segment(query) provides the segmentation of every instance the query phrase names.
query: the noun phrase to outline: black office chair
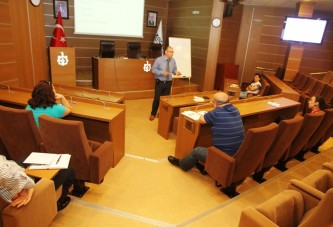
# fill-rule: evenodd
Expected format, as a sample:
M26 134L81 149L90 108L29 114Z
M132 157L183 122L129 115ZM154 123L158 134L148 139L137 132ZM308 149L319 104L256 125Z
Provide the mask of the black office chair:
M114 41L102 40L101 39L100 44L99 57L104 58L114 58L115 54L115 43Z
M149 58L156 58L162 55L162 46L161 44L151 43L149 49Z
M140 58L141 56L141 44L137 42L128 42L127 49L127 57L130 58Z

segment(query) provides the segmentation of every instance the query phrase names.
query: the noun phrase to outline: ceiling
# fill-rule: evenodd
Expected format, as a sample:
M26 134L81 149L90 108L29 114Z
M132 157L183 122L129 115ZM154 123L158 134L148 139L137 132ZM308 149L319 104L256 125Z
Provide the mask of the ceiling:
M277 7L292 8L296 8L296 3L301 1L299 0L241 0L240 3L246 5L256 5L272 7ZM332 11L333 13L333 0L305 0L303 1L315 2L314 10Z

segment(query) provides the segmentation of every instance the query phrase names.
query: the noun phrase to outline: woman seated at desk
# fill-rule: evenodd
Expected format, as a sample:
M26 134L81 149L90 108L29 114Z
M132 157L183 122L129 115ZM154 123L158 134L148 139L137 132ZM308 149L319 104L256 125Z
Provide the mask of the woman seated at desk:
M258 94L260 90L262 85L261 86L260 78L261 80L260 75L261 74L255 74L254 78L252 82L249 86L246 87L246 90L248 94L254 94L254 95Z

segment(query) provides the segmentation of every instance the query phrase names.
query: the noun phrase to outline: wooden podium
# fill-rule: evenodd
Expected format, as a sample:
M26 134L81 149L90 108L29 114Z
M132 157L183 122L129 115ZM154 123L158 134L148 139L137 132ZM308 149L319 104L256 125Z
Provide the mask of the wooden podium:
M76 74L75 53L75 49L71 47L50 47L49 50L49 56L50 66L51 76L52 82L61 85L73 86L74 88L76 85Z

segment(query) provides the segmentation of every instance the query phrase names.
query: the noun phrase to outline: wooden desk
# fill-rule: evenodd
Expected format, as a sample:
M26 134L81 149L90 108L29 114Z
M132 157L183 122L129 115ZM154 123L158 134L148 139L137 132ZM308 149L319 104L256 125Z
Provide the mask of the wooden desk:
M207 103L208 103L212 100L214 95L217 91L211 91L209 92L198 92L182 94L165 96L161 96L160 99L159 111L158 126L157 131L163 138L167 139L169 138L169 134L172 130L172 123L175 117L179 116L179 110L181 107L201 105ZM202 97L205 96L209 97L209 99L206 99L202 102L198 102L194 100L194 96Z
M300 100L299 99L300 94L282 81L280 79L273 75L265 75L266 80L270 83L270 93L273 94L282 94L284 98L285 97L292 100L296 101Z
M24 172L28 175L32 177L40 178L53 179L53 178L59 171L59 169L53 169L37 170L32 170L28 168L30 167L27 167Z
M205 92L199 92L187 93L175 95L164 96L160 97L160 99L158 125L157 131L163 138L167 139L169 138L169 134L172 130L172 123L175 117L179 116L179 109L183 107L190 106L204 105L212 101L214 94L218 91L207 91ZM235 96L229 96L231 100L239 98L240 89L238 85L238 87L230 87L231 84L238 84L237 80L227 79L224 85L224 91L228 92L233 92ZM194 96L202 97L205 96L209 97L209 99L206 99L202 102L198 102L194 100Z
M106 58L92 57L93 75L93 88L98 89L113 91L122 91L145 90L154 89L155 82L155 78L150 68L149 72L144 72L144 65L148 62L152 67L154 60L150 59L133 59L111 58Z
M250 101L245 99L243 103L232 104L239 109L243 122L246 131L250 128L259 127L270 124L272 122L279 116L283 116L288 119L293 118L297 113L299 109L300 103L283 97L279 97L275 98L264 98L261 100ZM201 146L207 147L211 146L211 133L209 125L202 125L198 122L182 114L180 114L179 118L175 152L175 156L181 159L191 152L194 147ZM194 107L189 107L181 108L179 113L181 113L187 110L197 111L201 111L203 110L208 111L212 109L212 107L208 108L199 106L198 108ZM281 105L278 107L273 107L266 103L269 101L275 101Z
M71 104L72 108L71 113L64 119L83 121L85 130L88 139L100 142L109 141L113 142L114 148L114 159L113 168L117 164L124 155L125 151L125 105L108 102L103 102L96 100L91 100L75 98L75 104ZM31 92L29 89L19 88L10 88L10 92L8 89L0 88L0 104L9 107L22 109L26 107L28 99L31 97Z
M125 100L125 95L120 93L117 93L109 91L92 89L79 87L66 86L57 84L53 84L57 92L61 94L65 95L69 97L79 97L88 99L92 99L109 102L124 104Z

